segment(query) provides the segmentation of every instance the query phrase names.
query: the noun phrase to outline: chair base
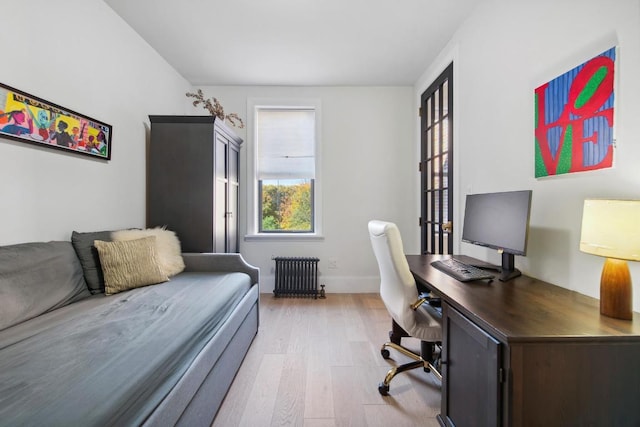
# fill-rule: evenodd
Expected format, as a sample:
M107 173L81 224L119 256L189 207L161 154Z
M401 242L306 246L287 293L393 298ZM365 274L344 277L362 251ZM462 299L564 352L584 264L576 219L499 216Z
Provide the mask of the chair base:
M441 382L442 378L439 369L434 366L439 364L440 355L434 359L433 347L438 343L434 343L422 341L421 344L422 355L419 355L394 342L388 342L384 344L381 349L381 355L387 360L390 356L389 347L414 360L415 361L391 368L386 375L383 382L379 384L378 389L381 395L388 395L390 382L399 373L422 367L427 372L432 372L437 379Z

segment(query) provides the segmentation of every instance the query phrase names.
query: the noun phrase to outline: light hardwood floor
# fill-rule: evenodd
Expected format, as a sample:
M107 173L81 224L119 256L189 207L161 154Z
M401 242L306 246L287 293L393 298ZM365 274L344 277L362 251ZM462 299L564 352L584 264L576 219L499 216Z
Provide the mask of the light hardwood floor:
M380 354L380 347L388 338L391 320L378 294L329 294L326 299L275 298L264 293L261 298L259 331L213 423L213 427L246 426L297 426L308 427L351 426L438 426L435 416L440 412L440 384L432 375L419 369L400 374L390 383L390 396L382 397L376 388L392 364L408 362L407 358L391 350L392 360L384 360ZM419 341L403 339L403 343L417 350Z

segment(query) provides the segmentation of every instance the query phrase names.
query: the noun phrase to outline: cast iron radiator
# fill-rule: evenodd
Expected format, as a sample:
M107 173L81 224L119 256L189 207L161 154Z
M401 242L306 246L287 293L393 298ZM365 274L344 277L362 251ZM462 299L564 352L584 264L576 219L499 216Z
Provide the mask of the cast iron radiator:
M274 293L275 297L286 296L304 296L318 298L318 258L300 257L275 257L275 286Z

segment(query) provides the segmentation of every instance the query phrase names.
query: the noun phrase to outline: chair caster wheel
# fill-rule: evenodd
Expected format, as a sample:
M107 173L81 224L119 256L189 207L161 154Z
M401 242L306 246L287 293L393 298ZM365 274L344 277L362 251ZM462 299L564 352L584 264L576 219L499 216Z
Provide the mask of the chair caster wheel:
M379 393L383 396L387 396L389 391L389 386L384 384L385 383L380 383L378 387L378 389Z
M389 350L385 349L382 349L381 352L381 354L384 359L388 359L390 358L390 354Z

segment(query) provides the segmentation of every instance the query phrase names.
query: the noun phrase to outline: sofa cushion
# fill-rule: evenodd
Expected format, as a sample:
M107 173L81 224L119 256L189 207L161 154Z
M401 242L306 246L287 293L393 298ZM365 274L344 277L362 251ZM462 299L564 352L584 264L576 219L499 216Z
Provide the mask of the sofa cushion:
M82 266L85 280L90 291L93 294L104 292L104 280L97 250L93 244L94 240L111 241L111 231L85 232L80 232L72 231L71 241Z
M181 247L179 239L173 231L168 230L163 227L157 227L149 229L131 229L114 231L112 234L112 240L117 241L131 240L149 236L155 236L156 240L156 250L158 263L162 270L170 277L182 272L185 268L185 264L181 254Z
M34 242L0 247L0 330L4 329L42 314L90 296L83 275L82 269L73 247L70 242Z
M158 264L156 250L156 239L153 235L139 239L124 241L117 241L107 242L96 240L94 244L98 251L105 281L105 294L109 295L135 288L159 283L167 281L168 277L162 270Z

